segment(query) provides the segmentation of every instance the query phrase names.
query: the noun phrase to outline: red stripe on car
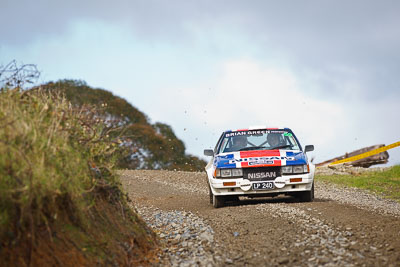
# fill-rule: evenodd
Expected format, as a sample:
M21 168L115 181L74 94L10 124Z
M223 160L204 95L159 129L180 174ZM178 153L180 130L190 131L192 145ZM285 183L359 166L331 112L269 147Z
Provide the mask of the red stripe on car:
M240 154L240 158L261 157L270 156L280 156L280 151L278 150L263 150L261 151L241 151Z

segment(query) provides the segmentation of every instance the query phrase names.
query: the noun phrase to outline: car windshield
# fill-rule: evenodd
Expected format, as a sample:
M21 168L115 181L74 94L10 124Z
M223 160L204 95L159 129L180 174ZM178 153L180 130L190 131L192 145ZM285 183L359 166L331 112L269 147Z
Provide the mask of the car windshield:
M222 153L240 151L263 150L273 150L277 149L290 150L300 150L300 147L293 133L289 130L268 130L264 129L262 130L248 130L242 131L226 132L220 144L218 153Z

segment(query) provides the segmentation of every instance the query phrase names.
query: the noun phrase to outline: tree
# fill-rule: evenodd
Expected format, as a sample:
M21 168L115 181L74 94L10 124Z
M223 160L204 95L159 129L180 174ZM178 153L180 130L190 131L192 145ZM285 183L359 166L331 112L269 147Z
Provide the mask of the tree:
M92 88L82 81L68 80L60 80L60 81L48 83L40 86L46 90L62 93L74 105L80 106L85 105L92 105L96 107L99 118L116 128L120 127L120 129L111 133L116 136L120 136L122 152L118 162L120 168L141 169L157 169L201 171L205 168L206 162L194 156L185 154L185 145L174 133L171 127L167 124L161 123L150 124L147 116L124 99L114 95L110 92L103 89L96 88Z

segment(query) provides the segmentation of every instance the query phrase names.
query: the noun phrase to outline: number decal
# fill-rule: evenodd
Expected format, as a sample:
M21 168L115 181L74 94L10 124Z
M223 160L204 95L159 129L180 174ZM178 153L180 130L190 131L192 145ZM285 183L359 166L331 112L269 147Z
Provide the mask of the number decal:
M263 182L259 183L253 183L253 185L252 185L254 190L266 190L273 189L274 187L274 186L273 182Z

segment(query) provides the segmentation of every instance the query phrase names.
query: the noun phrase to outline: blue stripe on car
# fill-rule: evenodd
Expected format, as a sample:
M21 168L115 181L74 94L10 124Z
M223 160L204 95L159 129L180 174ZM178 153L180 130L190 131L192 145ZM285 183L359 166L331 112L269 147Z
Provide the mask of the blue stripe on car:
M288 151L287 153L286 151L286 156L289 157L293 157L296 159L292 160L288 160L286 161L286 165L294 165L307 164L306 156L305 156L303 152L294 152Z
M236 163L229 163L230 160L234 159L234 154L227 154L229 155L220 156L216 156L216 157L214 160L214 165L218 168L236 168Z

